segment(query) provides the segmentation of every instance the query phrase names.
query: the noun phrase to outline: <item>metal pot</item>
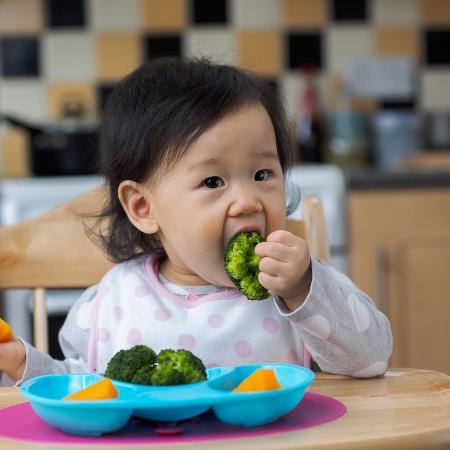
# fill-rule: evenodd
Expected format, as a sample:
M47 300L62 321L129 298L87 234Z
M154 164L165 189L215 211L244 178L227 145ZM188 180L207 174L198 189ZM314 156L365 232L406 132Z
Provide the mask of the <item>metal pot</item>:
M29 133L30 138L29 153L32 171L35 176L82 175L97 173L96 161L97 151L97 124L74 119L65 119L58 122L51 122L40 124L32 123L26 120L8 115L1 115L0 119L11 125L21 127Z

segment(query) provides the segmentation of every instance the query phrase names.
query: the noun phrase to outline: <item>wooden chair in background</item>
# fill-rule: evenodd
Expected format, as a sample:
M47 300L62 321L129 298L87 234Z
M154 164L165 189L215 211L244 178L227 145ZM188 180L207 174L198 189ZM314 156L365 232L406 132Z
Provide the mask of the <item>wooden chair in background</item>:
M34 346L43 351L48 351L48 322L46 308L46 290L51 289L60 289L85 288L98 282L101 278L113 265L102 251L87 237L84 224L93 223L87 216L98 211L104 203L106 192L105 188L96 188L33 219L13 225L0 228L0 290L9 289L33 289L33 308ZM326 261L330 259L330 253L325 218L321 201L314 196L303 200L303 220L288 221L287 228L292 232L306 239L312 255Z

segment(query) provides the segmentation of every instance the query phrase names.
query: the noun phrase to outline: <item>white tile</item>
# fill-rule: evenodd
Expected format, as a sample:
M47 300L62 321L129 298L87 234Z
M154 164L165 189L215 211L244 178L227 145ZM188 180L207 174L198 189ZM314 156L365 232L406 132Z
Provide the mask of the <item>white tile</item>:
M450 108L450 69L444 68L442 69L424 69L421 74L421 105L423 109L430 111L449 110Z
M297 72L288 72L279 78L279 90L282 102L285 108L288 117L291 121L295 122L298 115L299 104L305 85L305 77ZM326 105L328 86L328 77L324 74L319 74L316 80L319 99L319 106L323 112Z
M373 6L373 15L376 22L390 24L416 24L419 20L419 7L418 0L374 0Z
M96 30L107 31L135 31L139 29L139 0L90 0L89 7L92 28Z
M271 28L279 26L281 21L281 4L280 0L232 0L230 4L231 12L230 10L231 23L239 27L248 28Z
M209 58L218 63L231 64L236 64L236 46L235 33L232 31L227 29L207 28L202 27L201 29L192 28L186 32L184 44L186 53L191 56L201 57L201 56Z
M16 115L26 119L37 120L48 119L47 96L47 91L45 83L41 81L32 80L14 79L5 80L3 79L0 84L0 111L6 114Z
M94 79L94 53L92 37L90 33L82 32L49 32L44 34L42 42L43 54L42 58L43 64L43 73L50 81L88 81Z
M365 26L348 26L336 27L332 27L325 33L326 47L325 59L328 60L329 66L326 68L333 72L337 72L343 75L347 73L354 58L361 56L368 56L373 54L373 34L371 29Z

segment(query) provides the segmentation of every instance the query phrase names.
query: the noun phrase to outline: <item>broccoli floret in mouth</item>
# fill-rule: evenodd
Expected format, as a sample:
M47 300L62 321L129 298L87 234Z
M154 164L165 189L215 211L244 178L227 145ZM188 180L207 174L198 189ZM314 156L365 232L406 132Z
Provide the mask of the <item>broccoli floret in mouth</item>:
M114 355L109 362L104 376L114 379L138 384L158 386L163 386L195 383L206 380L206 369L202 361L191 352L183 349L177 350L167 349L163 350L157 355L151 348L144 345L137 345L127 350L121 350Z
M255 231L249 232L242 232L235 235L230 241L225 251L224 257L225 261L224 268L231 280L241 292L250 300L262 300L268 298L270 294L267 289L262 286L258 280L260 258L255 252L255 246L260 242L264 241L263 237Z

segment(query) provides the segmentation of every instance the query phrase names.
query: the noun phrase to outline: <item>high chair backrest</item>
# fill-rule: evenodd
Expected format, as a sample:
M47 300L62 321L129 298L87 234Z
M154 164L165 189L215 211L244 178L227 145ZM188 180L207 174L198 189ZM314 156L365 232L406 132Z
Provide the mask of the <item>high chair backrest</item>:
M113 264L106 257L102 250L93 243L86 233L86 226L92 224L94 219L90 216L101 209L106 199L106 188L96 188L35 218L13 225L0 228L0 289L32 289L34 301L33 315L34 333L34 346L40 350L48 352L48 326L46 308L46 289L84 288L97 283ZM293 233L305 238L309 245L311 255L329 261L330 253L324 213L321 201L314 196L303 200L303 220L288 221L287 229Z

